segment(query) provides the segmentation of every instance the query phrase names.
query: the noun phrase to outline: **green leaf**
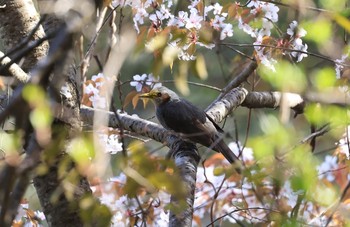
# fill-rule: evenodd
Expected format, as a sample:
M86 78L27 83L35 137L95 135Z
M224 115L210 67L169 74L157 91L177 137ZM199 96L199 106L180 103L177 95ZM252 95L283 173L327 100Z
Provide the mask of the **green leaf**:
M333 33L333 30L331 22L325 18L319 18L316 20L306 22L301 25L307 32L305 39L311 41L311 42L315 42L319 45L327 45L326 42L329 42L330 38Z
M332 122L334 128L335 127L342 126L346 126L348 123L347 119L348 115L347 114L347 110L341 107L333 106L324 106L320 104L309 104L305 109L305 115L309 122L318 125Z
M272 72L269 68L267 68L261 64L259 65L258 70L262 78L268 82L273 86L279 90L286 92L294 92L301 93L305 88L307 84L305 76L301 68L286 61L279 61L275 66L276 72Z
M50 127L51 123L52 123L53 119L51 112L51 110L48 106L44 105L41 105L33 110L30 114L30 120L34 128L39 129L43 128Z
M329 1L331 0L320 0L320 5L321 3L322 8L333 11L340 11L344 9L345 5L345 4L347 0L335 0Z
M45 91L40 87L36 85L31 84L27 84L23 89L22 95L24 99L32 105L39 105L43 102L45 101Z
M95 155L94 150L93 141L91 138L85 137L78 137L73 139L68 147L67 151L74 161L78 166L80 170L84 171L87 167L88 168L91 163L92 159Z
M323 89L329 88L334 86L336 82L336 77L334 68L323 68L317 71L316 71L312 78L313 78L313 80L314 86L320 90L325 90Z
M85 196L85 197L81 199L79 205L80 209L80 215L83 221L86 225L83 226L91 226L93 222L93 226L97 226L106 227L111 225L112 214L108 207L99 203L100 202L90 196Z

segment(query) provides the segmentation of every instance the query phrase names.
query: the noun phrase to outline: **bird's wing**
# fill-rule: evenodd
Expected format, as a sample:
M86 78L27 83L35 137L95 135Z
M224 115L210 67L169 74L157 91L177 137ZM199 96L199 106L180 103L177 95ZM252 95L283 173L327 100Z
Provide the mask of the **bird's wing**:
M157 109L157 117L162 125L167 128L173 130L177 132L188 134L199 133L202 129L197 126L206 122L206 116L205 112L200 109L189 102L185 100L181 100L179 101L172 101L168 102L164 105L159 105Z

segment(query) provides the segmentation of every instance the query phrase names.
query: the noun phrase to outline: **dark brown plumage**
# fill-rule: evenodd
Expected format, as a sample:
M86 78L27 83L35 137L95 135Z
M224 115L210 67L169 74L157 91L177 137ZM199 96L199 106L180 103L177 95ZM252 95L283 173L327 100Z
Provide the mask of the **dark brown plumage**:
M223 154L226 159L232 164L237 158L223 140L221 135L219 134L224 132L205 112L186 100L180 98L176 93L165 87L153 88L149 93L143 94L140 97L153 99L156 104L156 115L162 126L181 134L185 138L189 139L194 142L201 144Z

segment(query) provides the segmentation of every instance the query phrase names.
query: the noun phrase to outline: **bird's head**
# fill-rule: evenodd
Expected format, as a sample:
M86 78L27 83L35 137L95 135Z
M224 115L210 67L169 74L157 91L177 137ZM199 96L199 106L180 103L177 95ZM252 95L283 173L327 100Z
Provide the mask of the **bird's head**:
M148 93L141 94L140 97L143 98L149 98L155 101L156 104L159 105L163 103L165 103L172 100L179 100L179 98L177 94L171 90L165 87L161 86L153 89Z

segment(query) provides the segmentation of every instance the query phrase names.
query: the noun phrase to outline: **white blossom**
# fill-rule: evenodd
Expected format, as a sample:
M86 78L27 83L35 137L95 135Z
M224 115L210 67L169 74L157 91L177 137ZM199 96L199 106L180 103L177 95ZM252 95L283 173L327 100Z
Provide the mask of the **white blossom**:
M213 14L216 15L220 14L223 8L224 7L219 4L219 3L215 3L213 6Z
M73 97L68 86L65 84L65 85L61 87L60 94L64 96L65 96L65 98L69 99Z
M197 30L201 28L201 23L203 19L203 17L198 14L198 10L194 8L191 8L190 11L190 15L186 23L185 27L188 29L193 29L191 28L197 29Z
M144 83L146 78L147 78L147 74L142 74L141 76L137 74L138 75L133 76L133 81L130 82L130 86L135 87L136 91L140 92L142 89L142 87Z
M279 8L274 4L270 3L266 3L261 5L262 7L263 12L264 10L265 15L264 17L272 21L273 22L277 22L278 20L278 16Z
M239 141L238 145L236 142L232 142L228 144L229 147L237 157L241 155L243 160L245 162L253 161L254 160L253 151L251 148L245 147L244 148L242 152L241 151L243 147ZM240 155L240 151L242 153Z
M341 78L341 73L344 67L344 66L340 64L344 64L349 55L348 55L350 52L347 54L343 54L340 59L336 59L335 62L335 68L336 74L336 78L339 79Z
M137 9L136 15L135 13L133 20L134 22L134 26L137 32L139 33L140 31L138 25L139 23L140 25L144 24L144 18L148 17L149 14L147 13L146 9L142 7L135 8Z
M292 56L297 58L297 62L300 62L303 58L308 56L308 54L302 52L306 52L307 52L308 45L306 44L302 45L295 46L295 48L293 49L301 51L301 52L292 52L291 54Z
M222 26L224 22L225 19L226 18L219 15L215 15L215 17L212 22L212 25L214 29L220 29Z
M226 38L227 37L232 37L233 35L233 30L232 26L233 28L232 24L225 24L220 34L220 40L222 40Z

